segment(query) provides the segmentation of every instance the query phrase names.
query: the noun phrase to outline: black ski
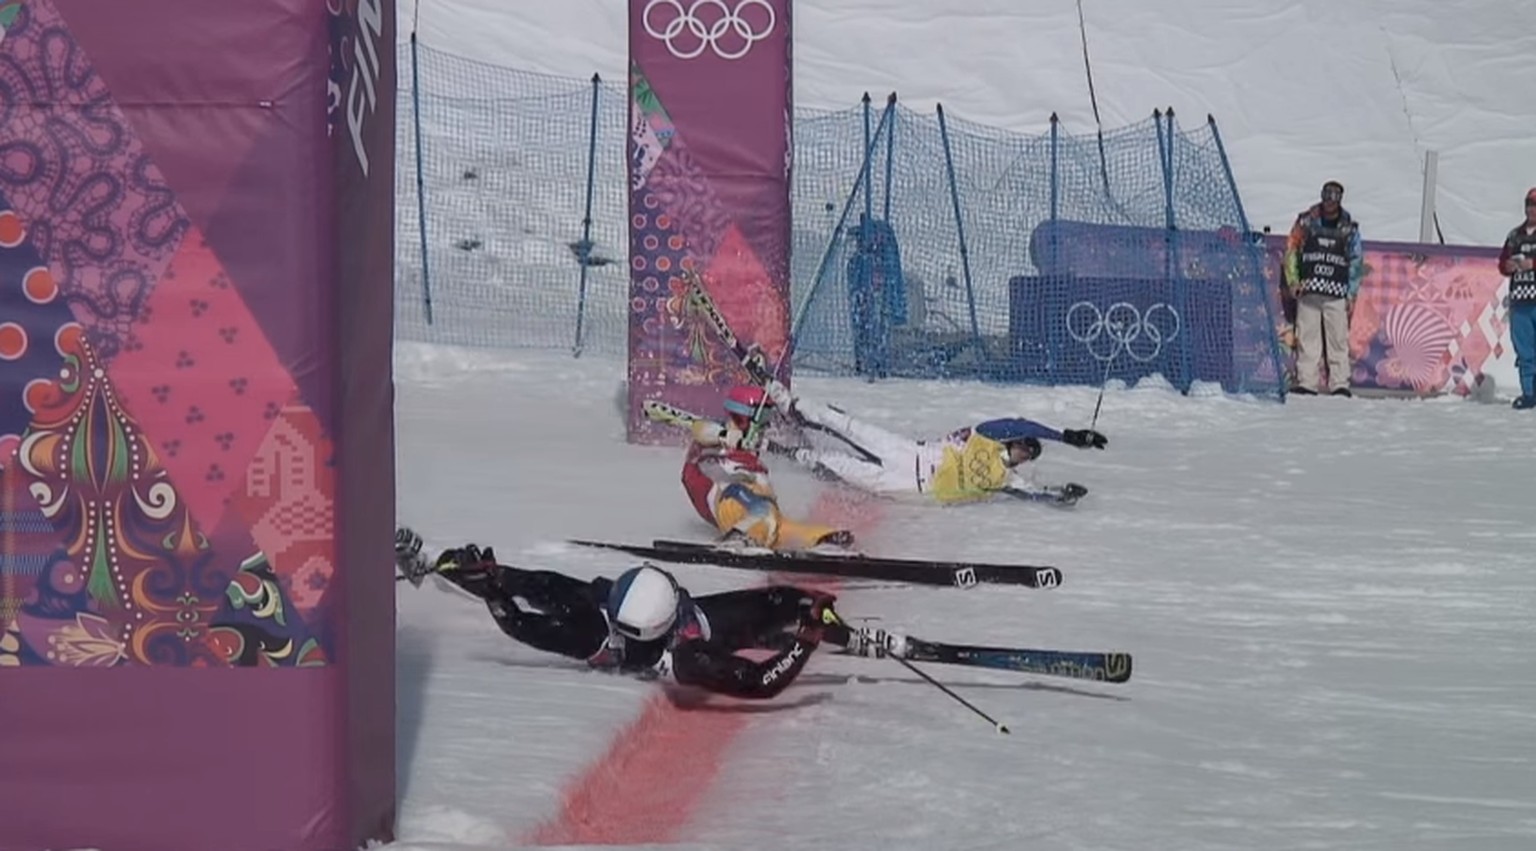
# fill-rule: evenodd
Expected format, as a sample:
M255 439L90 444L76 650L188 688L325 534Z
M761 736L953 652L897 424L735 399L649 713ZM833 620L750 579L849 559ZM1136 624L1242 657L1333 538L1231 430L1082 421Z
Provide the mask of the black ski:
M903 657L909 661L959 665L1113 683L1124 683L1130 679L1132 671L1132 656L1126 653L1069 651L1019 648L991 647L951 644L908 637Z
M949 561L885 558L856 554L847 555L811 552L774 552L760 549L750 550L679 541L657 540L649 546L582 540L572 540L577 545L617 550L639 557L675 563L710 564L733 568L845 577L944 587L972 588L980 584L1001 584L1046 589L1057 587L1062 582L1061 570L1049 566L1005 565Z

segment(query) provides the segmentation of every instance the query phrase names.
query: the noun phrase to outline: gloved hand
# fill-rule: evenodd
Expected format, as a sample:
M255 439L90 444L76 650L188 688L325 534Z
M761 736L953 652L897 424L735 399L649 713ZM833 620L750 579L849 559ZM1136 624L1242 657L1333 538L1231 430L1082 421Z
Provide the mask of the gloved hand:
M439 557L433 568L439 572L488 570L496 563L493 549L489 547L483 550L471 543L461 548L445 550Z
M803 622L795 634L796 639L801 642L813 646L818 646L824 637L825 625L818 623Z
M833 624L840 623L841 619L834 608L836 596L830 593L816 590L809 590L802 600L801 621L802 629L809 627L821 628Z
M1105 449L1107 445L1107 437L1095 430L1064 430L1062 433L1064 442L1072 446L1083 448Z
M794 405L794 398L786 386L776 379L767 382L764 386L764 391L777 408L787 413Z
M720 436L720 445L728 450L735 450L741 448L747 437L746 433L730 424L727 424L722 430Z

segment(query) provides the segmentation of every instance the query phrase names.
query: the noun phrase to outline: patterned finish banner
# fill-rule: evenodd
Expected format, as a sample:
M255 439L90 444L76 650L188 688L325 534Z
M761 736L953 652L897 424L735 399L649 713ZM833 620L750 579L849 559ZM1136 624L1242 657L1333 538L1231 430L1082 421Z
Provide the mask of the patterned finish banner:
M1366 242L1365 276L1349 323L1353 389L1411 396L1494 394L1508 395L1519 384L1508 339L1507 278L1497 270L1497 248L1433 246L1404 243ZM1294 377L1294 302L1282 286L1283 239L1270 238L1265 245L1271 260L1265 267L1277 300L1276 310L1283 353Z
M0 752L0 847L295 849L358 847L365 838L385 838L393 815L393 614L389 543L393 514L389 396L395 80L392 0L268 0L216 5L194 0L0 2L0 274Z
M689 309L683 269L696 269L734 332L745 343L757 343L775 363L789 342L789 292L791 125L791 0L630 0L630 239L629 440L641 443L677 442L677 430L647 421L640 407L646 399L660 399L699 413L716 414L725 391L746 377L734 355L719 340L705 318ZM787 363L779 376L788 380Z

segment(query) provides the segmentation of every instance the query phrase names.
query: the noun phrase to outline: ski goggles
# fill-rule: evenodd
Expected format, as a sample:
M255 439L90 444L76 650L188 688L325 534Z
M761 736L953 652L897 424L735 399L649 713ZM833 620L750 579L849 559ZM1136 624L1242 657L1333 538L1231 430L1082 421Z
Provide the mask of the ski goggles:
M1042 444L1037 438L1029 437L1021 440L1013 441L1007 444L1010 450L1015 446L1023 448L1026 461L1032 461L1038 459L1042 452Z

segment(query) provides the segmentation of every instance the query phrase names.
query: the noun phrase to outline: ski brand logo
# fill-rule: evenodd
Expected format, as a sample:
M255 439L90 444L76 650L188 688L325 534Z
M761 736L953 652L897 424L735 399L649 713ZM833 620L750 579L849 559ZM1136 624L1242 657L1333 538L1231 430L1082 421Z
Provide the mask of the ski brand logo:
M762 685L766 686L770 685L792 666L795 660L799 658L804 653L804 645L797 643L787 656L774 665L769 671L764 674L761 680Z
M976 586L978 582L974 568L970 567L955 569L954 576L954 584L961 588L971 588Z
M1042 588L1053 588L1058 586L1059 582L1059 575L1057 571L1053 570L1038 570L1036 573L1037 587Z
M346 95L346 117L353 150L364 176L369 174L369 161L363 134L365 120L377 108L377 83L380 73L380 62L377 43L382 34L383 16L380 0L359 0L357 11L358 36L354 43L355 59Z

